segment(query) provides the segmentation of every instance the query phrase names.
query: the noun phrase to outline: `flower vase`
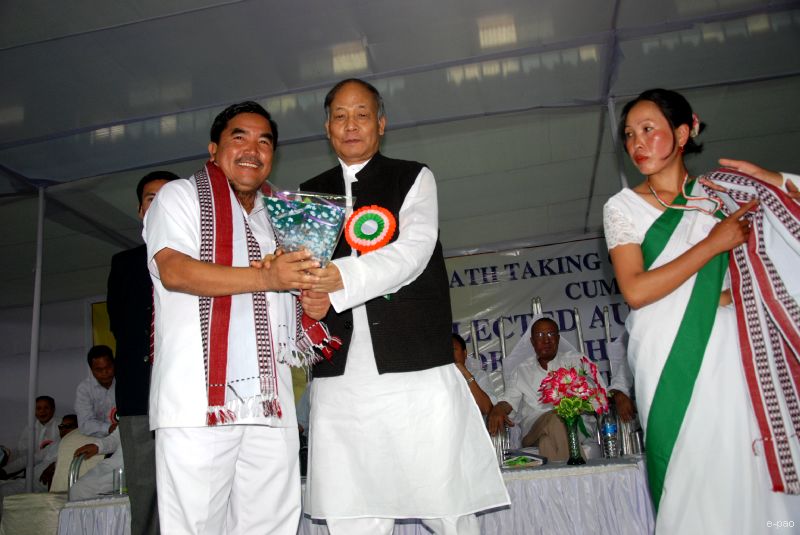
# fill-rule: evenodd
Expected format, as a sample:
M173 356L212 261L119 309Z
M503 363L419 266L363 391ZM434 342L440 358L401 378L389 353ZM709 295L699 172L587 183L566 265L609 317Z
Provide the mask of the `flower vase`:
M567 465L582 465L587 463L582 456L582 455L578 432L578 419L580 415L569 418L561 418L566 427L568 448L569 450L569 457L567 461Z

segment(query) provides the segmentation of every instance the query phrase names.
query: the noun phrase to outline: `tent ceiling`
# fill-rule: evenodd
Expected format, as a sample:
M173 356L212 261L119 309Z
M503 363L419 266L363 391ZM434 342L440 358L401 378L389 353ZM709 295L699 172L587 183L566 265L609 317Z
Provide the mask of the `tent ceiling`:
M289 188L333 163L322 136L321 102L327 89L340 78L355 76L371 79L386 97L390 129L384 150L391 155L422 160L432 165L439 181L443 241L446 248L476 248L487 243L597 230L603 201L618 188L618 166L605 105L656 85L687 90L707 105L710 113L727 122L726 130L715 129L707 144L735 140L755 157L769 153L763 144L767 139L797 142L798 132L785 107L795 114L800 60L800 2L753 0L508 0L489 2L474 0L366 0L271 2L264 0L152 0L61 2L38 0L5 0L0 5L0 170L0 218L9 231L0 237L1 307L29 300L35 217L34 186L48 185L44 299L51 300L101 293L110 254L139 240L132 189L144 169L162 165L188 175L204 155L211 118L226 104L251 97L264 103L277 119L283 144L272 179ZM748 132L729 113L753 109ZM800 168L796 156L764 162ZM775 116L779 125L763 125L766 116Z

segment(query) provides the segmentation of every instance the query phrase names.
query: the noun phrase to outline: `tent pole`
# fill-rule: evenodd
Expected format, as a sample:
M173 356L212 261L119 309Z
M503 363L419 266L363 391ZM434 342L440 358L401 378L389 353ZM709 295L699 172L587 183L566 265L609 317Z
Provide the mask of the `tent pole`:
M36 253L36 262L34 276L34 294L32 308L31 344L30 348L28 394L28 427L29 431L25 486L25 491L29 493L33 491L34 465L34 457L36 445L35 407L36 391L38 380L39 339L41 303L41 276L43 249L43 234L45 199L45 187L38 187L38 196L37 240Z
M628 182L624 170L623 156L619 144L619 140L618 125L616 120L615 103L614 97L610 95L607 101L607 110L609 118L609 124L611 129L612 141L617 159L619 174L621 188L628 188Z

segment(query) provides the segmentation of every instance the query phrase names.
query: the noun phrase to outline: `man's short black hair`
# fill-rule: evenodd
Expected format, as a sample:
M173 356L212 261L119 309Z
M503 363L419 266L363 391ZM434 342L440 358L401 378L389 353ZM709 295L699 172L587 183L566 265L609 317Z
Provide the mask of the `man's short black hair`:
M87 355L87 362L90 368L93 360L106 356L110 358L113 363L113 350L109 346L105 345L94 345L89 351Z
M62 417L62 422L65 420L73 420L75 423L75 427L79 426L78 425L78 418L76 414L67 414Z
M218 114L214 120L210 129L210 141L214 143L219 143L222 134L231 119L236 116L243 113L254 113L266 118L269 123L272 132L273 140L273 150L277 148L278 144L278 128L277 124L271 117L270 113L262 106L256 102L252 101L239 102L228 107Z
M50 396L44 395L41 396L38 396L35 401L38 403L40 401L47 401L50 405L54 411L56 407L54 398Z
M143 199L143 191L146 184L153 181L159 180L172 181L180 178L179 176L171 172L163 170L156 170L146 175L138 182L136 190L139 206L141 207Z
M466 342L465 340L460 334L456 333L452 333L452 338L458 343L462 350L466 351Z

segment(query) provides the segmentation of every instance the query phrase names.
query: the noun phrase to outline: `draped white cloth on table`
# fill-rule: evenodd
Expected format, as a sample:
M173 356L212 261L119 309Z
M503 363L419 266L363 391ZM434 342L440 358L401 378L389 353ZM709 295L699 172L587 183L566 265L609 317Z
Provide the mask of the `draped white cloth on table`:
M107 498L68 503L60 512L58 524L58 535L130 535L130 503L127 496L116 496Z
M654 516L646 481L646 470L640 456L611 462L597 461L603 464L569 468L562 464L555 464L531 470L504 471L504 479L512 501L512 506L478 515L482 535L530 535L560 533L635 535L651 534L654 530ZM420 521L408 520L397 520L392 535L431 535ZM325 523L316 523L304 516L299 526L298 535L328 535Z
M550 533L564 533L634 535L652 534L654 529L654 517L646 481L646 470L640 456L612 461L590 461L589 465L571 468L561 464L552 464L538 468L504 472L504 479L512 501L511 507L478 515L483 535L532 535ZM58 535L87 534L128 534L129 508L127 497L116 497L70 504L61 512ZM394 535L431 535L418 520L396 520ZM302 517L298 531L298 535L329 535L324 522L313 522L309 517Z

